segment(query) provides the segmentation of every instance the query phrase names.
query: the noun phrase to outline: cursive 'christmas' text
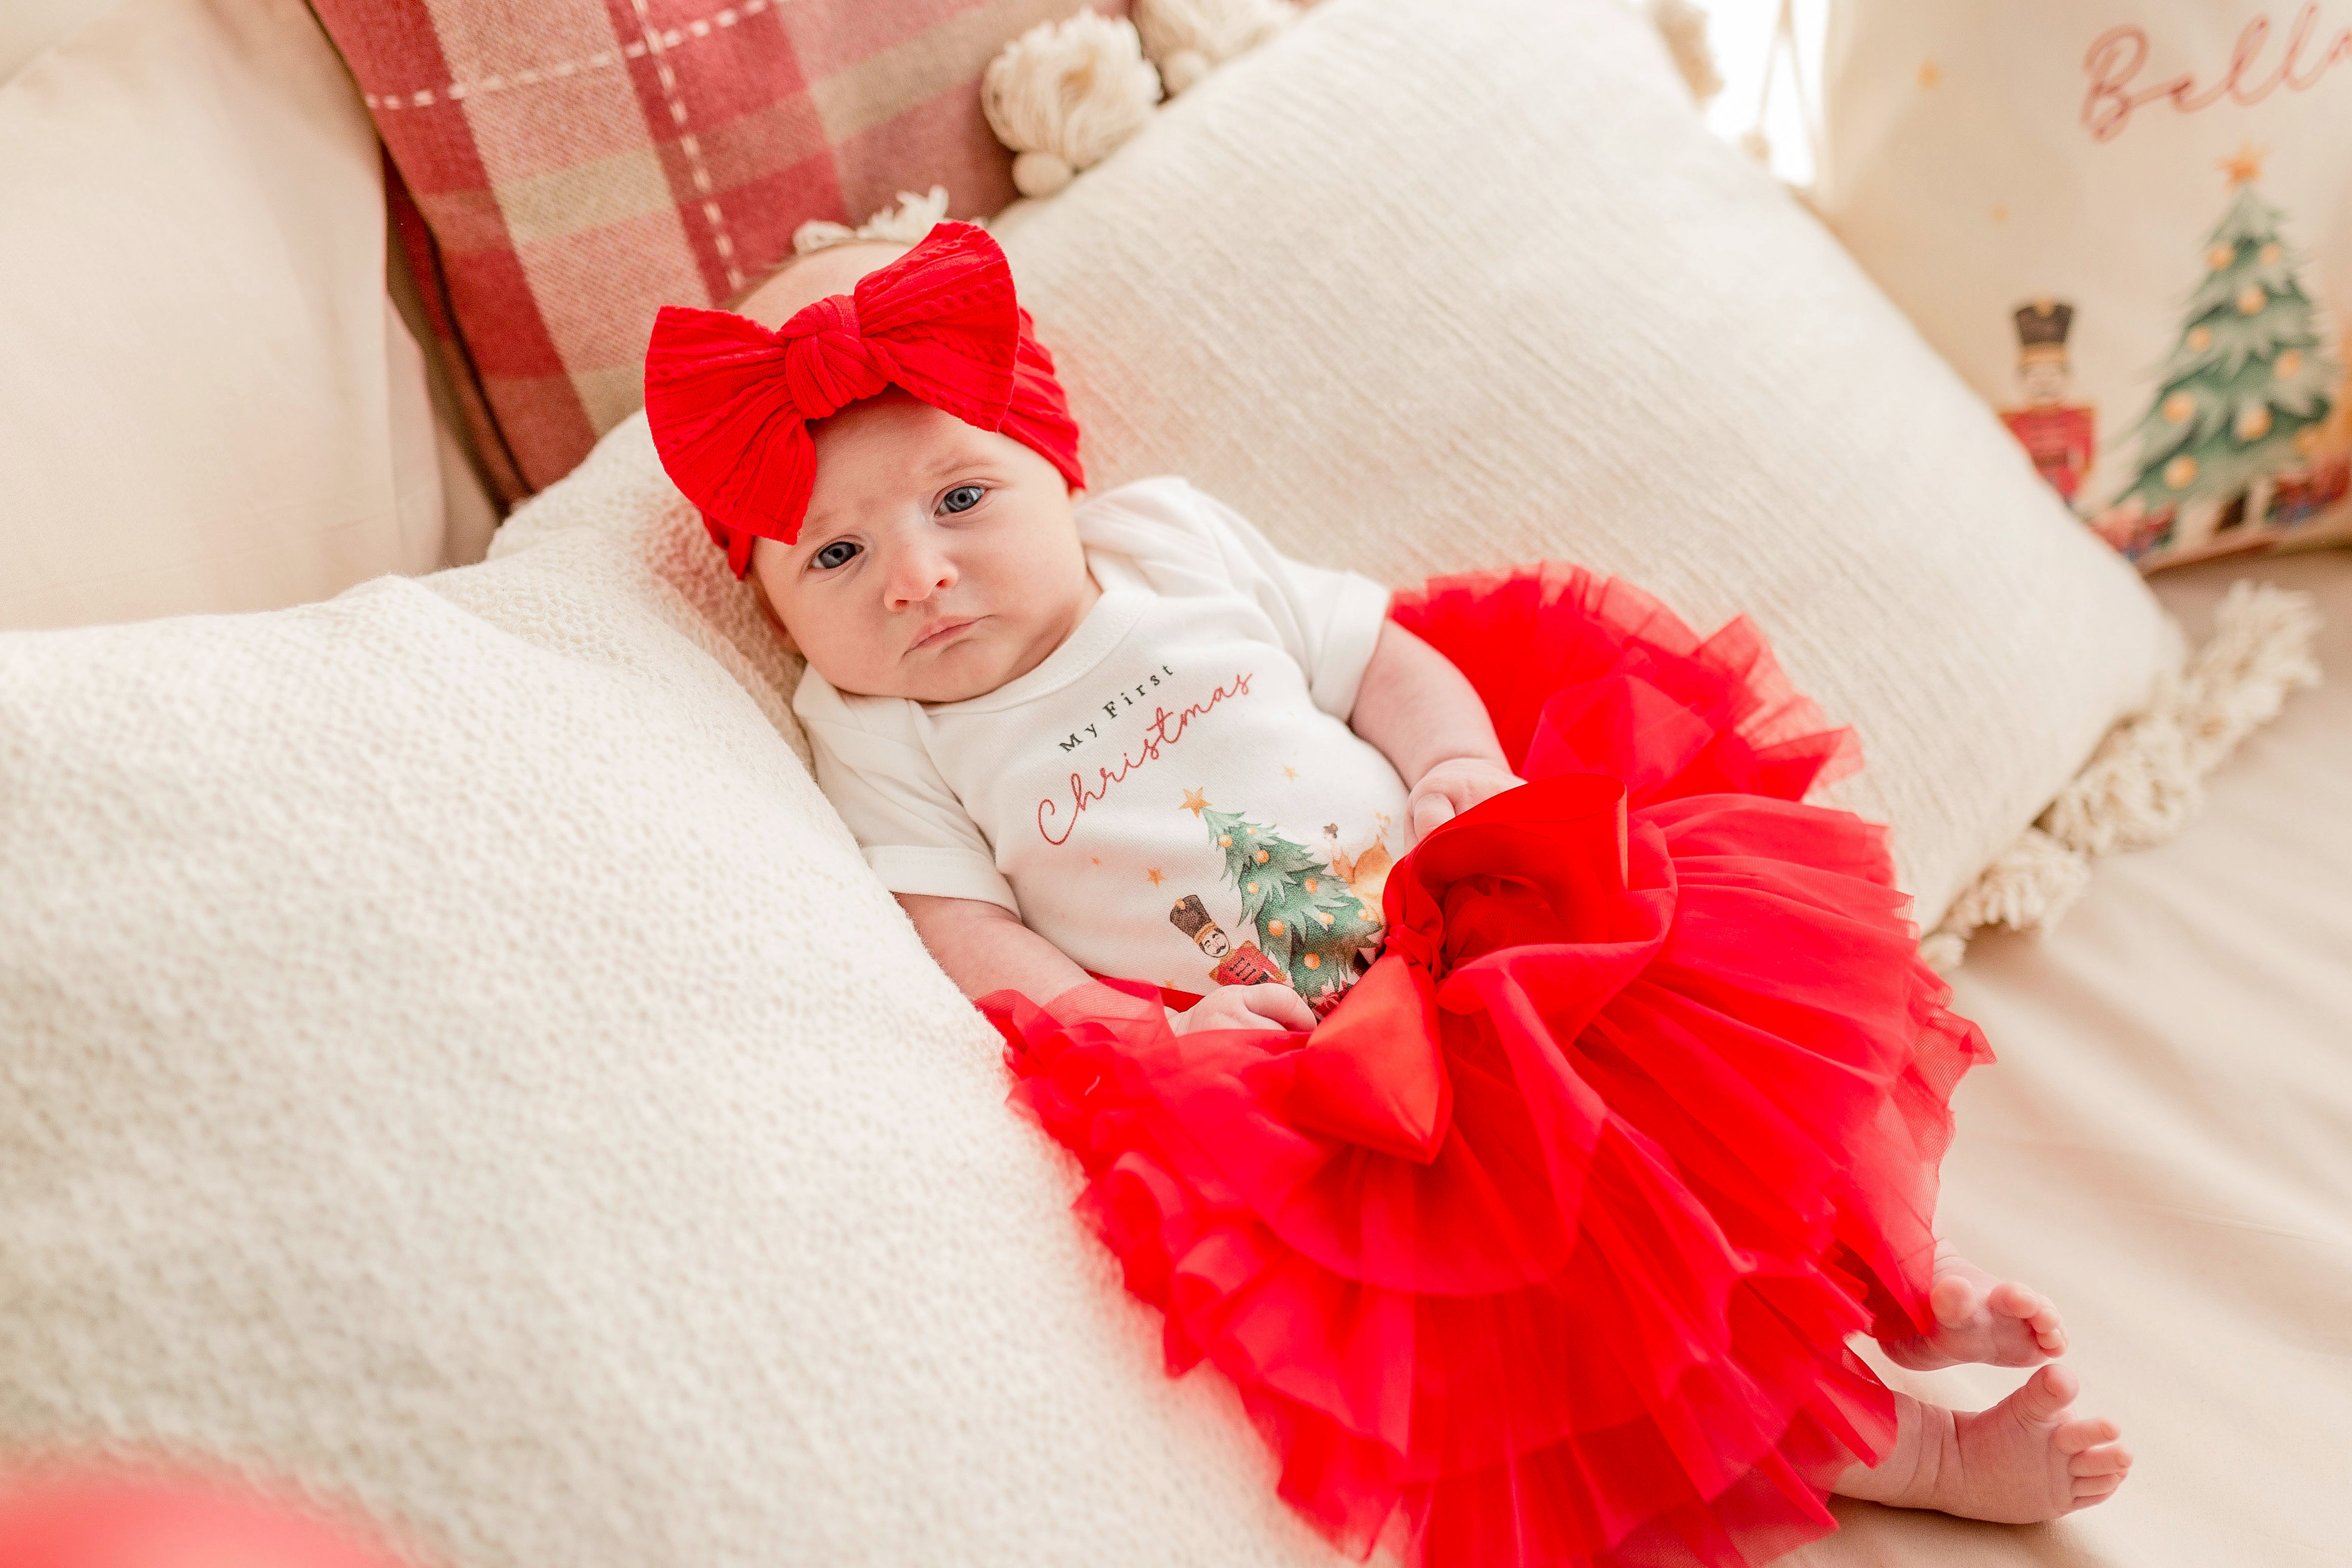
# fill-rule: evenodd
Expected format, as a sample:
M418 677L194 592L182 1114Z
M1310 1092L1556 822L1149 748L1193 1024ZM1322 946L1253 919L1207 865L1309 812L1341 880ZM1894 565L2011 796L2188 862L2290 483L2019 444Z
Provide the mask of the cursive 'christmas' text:
M1066 843L1076 827L1078 817L1093 804L1106 797L1112 786L1122 783L1135 771L1160 757L1163 748L1181 741L1191 723L1224 701L1248 693L1254 672L1238 673L1230 683L1215 688L1206 699L1173 712L1157 706L1136 751L1123 753L1118 768L1099 767L1093 782L1075 771L1069 776L1072 819L1056 835L1053 826L1061 809L1053 797L1040 799L1035 816L1039 831L1048 843L1056 846Z

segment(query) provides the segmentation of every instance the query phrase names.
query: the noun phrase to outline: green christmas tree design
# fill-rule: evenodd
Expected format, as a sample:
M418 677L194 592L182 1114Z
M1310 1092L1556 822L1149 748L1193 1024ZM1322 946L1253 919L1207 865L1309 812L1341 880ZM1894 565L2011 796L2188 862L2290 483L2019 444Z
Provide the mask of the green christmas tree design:
M2252 481L2294 466L2312 449L2330 409L2336 368L2322 345L2314 306L2296 276L2301 258L2280 235L2284 213L2263 198L2253 183L2260 164L2251 150L2226 163L2236 194L2208 243L2205 278L2189 297L2180 339L2164 367L2149 408L2126 437L2137 437L2138 473L2114 503L2128 516L2179 512L2202 502L2241 506L2237 520L2246 521L2243 500ZM2168 542L2174 530L2168 525L2156 543Z
M1364 903L1318 856L1274 829L1246 821L1241 814L1205 809L1200 814L1213 841L1224 856L1224 875L1242 894L1242 922L1255 927L1258 945L1272 962L1286 968L1296 989L1309 999L1328 990L1344 990L1352 981L1355 952L1374 942L1381 927L1378 910Z

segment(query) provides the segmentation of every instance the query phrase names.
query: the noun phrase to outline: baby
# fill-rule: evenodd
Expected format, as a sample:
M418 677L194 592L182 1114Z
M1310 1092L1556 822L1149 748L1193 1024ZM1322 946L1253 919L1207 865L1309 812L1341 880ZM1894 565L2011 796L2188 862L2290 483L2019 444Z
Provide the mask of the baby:
M1313 1030L1381 952L1386 870L1432 831L1519 784L1479 694L1455 664L1388 617L1389 591L1354 574L1283 558L1241 517L1177 479L1149 479L1086 500L1073 425L991 239L950 224L917 248L854 243L800 258L746 298L740 324L709 312L666 312L648 366L647 407L664 458L807 669L793 703L814 746L819 782L941 966L968 996L1066 997L1103 975L1160 985L1176 1034ZM2074 1378L2051 1365L1991 1410L1960 1414L1897 1395L1892 1447L1827 1482L1844 1495L1990 1520L2039 1521L2105 1500L2130 1466L2113 1423L2073 1415ZM1885 1346L1904 1365L2036 1364L2063 1352L2065 1336L2049 1302L1939 1249L1928 1294L1935 1328ZM785 365L772 335L789 322L822 352Z
M817 752L820 782L942 966L970 996L1005 988L1048 998L1106 973L1208 995L1175 1018L1177 1028L1307 1029L1349 985L1379 937L1380 886L1360 875L1352 886L1307 847L1327 818L1347 823L1379 865L1432 826L1516 784L1476 695L1451 663L1386 618L1387 591L1359 575L1285 561L1240 517L1177 479L1134 484L1081 509L1069 473L1033 447L894 388L851 403L817 426L814 480L796 542L757 539L749 571L779 629L809 666L793 704ZM744 301L745 316L770 328L893 258L893 247L842 245L799 260ZM1244 956L1284 979L1210 984L1210 970L1246 975L1250 964L1202 965L1201 937L1224 924L1244 933ZM1223 919L1187 926L1206 898Z

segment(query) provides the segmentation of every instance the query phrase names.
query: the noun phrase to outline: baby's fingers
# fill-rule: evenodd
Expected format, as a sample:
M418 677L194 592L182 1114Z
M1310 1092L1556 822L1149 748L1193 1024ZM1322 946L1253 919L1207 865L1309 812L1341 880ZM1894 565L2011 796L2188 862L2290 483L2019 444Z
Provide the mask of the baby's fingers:
M1459 814L1452 799L1441 793L1431 791L1415 795L1411 801L1409 811L1411 832L1416 841Z
M1481 805L1499 795L1522 785L1526 781L1513 774L1497 771L1482 776L1473 784L1471 805Z
M1266 983L1245 987L1242 999L1251 1012L1284 1028L1311 1030L1316 1023L1311 1009L1292 987L1274 983Z

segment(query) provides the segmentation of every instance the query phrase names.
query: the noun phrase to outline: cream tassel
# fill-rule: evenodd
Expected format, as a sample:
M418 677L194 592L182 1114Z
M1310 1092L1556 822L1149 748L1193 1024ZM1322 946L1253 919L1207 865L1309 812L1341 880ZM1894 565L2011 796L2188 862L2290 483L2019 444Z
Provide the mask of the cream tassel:
M2056 920L2086 889L2090 873L2089 858L2039 827L2029 826L2009 848L1989 865L1955 901L1938 932L1965 942L1967 933L1981 926L1998 924L2015 931L2042 930Z
M1704 106L1721 91L1726 85L1717 69L1708 39L1706 13L1693 0L1647 0L1646 16L1663 38L1695 101Z
M2231 586L2217 612L2212 634L2181 674L2161 688L2148 710L2116 726L2038 820L1957 899L1941 925L1921 946L1922 957L1939 970L1957 966L1970 931L1985 924L2033 932L2048 929L2084 889L2091 857L2152 846L2174 836L2203 809L2203 780L2251 731L2276 717L2293 689L2318 684L2320 673L2313 648L2320 619L2309 595L2242 580Z

